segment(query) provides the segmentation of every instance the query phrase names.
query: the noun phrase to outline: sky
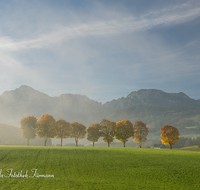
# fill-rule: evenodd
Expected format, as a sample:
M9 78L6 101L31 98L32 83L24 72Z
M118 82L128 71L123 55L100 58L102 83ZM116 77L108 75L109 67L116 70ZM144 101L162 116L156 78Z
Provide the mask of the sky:
M0 95L5 91L14 90L22 85L27 85L52 97L67 93L85 95L91 99L103 103L126 96L133 91L144 89L158 89L165 92L174 93L183 92L193 99L200 99L200 0L194 0L106 0L8 0L4 1L0 1Z

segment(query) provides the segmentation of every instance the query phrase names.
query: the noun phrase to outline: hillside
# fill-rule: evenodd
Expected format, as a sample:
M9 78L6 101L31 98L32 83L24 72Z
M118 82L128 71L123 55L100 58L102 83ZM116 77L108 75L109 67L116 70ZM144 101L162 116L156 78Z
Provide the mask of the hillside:
M181 134L195 134L199 133L200 123L200 100L196 100L192 99L182 92L178 93L167 93L160 90L152 89L144 89L131 92L128 96L102 104L96 101L89 99L87 96L83 95L63 94L58 97L51 97L28 86L23 85L14 90L4 92L0 97L0 122L19 127L21 118L28 115L33 115L37 118L44 114L51 114L56 120L62 118L69 122L77 121L83 123L87 127L93 123L99 123L104 118L115 121L124 119L128 119L133 123L137 120L141 120L147 124L150 132L159 135L161 127L166 124L170 124L175 126L180 130Z
M9 125L3 124L0 123L0 144L13 145L26 145L27 143L25 138L23 138L20 128ZM43 146L44 144L44 140L42 138L36 137L35 139L31 139L30 142L30 146ZM51 139L48 139L47 144L47 146L50 146L51 144Z
M152 89L142 89L140 90L131 92L126 98L123 97L116 100L113 100L104 104L104 106L112 109L116 109L128 107L136 105L149 105L168 106L173 106L192 107L200 107L200 103L199 100L196 100L192 99L182 92L178 93L167 93L160 90Z
M193 108L176 106L167 107L167 106L145 105L136 105L138 106L133 106L126 108L119 109L100 112L98 114L94 114L89 117L88 123L91 123L95 117L95 122L99 123L101 120L101 118L105 118L113 121L117 121L121 120L126 119L130 120L133 123L137 121L137 120L141 120L146 123L148 128L151 133L155 133L160 136L160 128L164 125L169 124L167 125L172 125L178 128L181 135L190 134L200 134L200 108Z

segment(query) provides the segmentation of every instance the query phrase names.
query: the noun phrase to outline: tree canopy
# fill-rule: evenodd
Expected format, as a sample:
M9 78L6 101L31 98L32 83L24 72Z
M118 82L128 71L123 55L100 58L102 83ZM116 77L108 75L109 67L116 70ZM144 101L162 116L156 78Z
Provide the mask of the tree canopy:
M56 121L55 130L55 136L56 138L61 139L61 147L62 145L62 139L67 138L70 136L71 128L70 123L65 121L64 119L60 119Z
M179 139L179 132L177 128L169 125L165 125L160 129L161 131L161 140L162 144L169 145L170 147L170 149L172 149L172 145L174 145Z
M101 135L101 131L100 133L101 128L100 124L91 124L87 129L87 139L88 141L92 141L93 142L93 146L94 148L94 143L97 142Z
M27 139L27 144L29 147L29 141L30 139L34 139L36 135L37 119L33 116L25 116L27 117L23 117L20 122L21 126L21 130L23 137Z
M116 125L116 123L112 121L106 120L108 119L103 119L100 124L101 126L101 134L103 138L103 141L107 143L108 143L108 148L110 145L112 141L113 143L114 137L114 129Z
M137 143L139 143L139 147L141 148L141 144L147 140L147 138L146 138L148 134L148 127L147 129L146 124L141 121L136 121L133 126L134 132L133 141Z
M56 122L54 118L50 115L46 114L44 115L43 115L38 119L37 124L36 135L42 138L44 138L44 145L46 146L47 139L50 138L54 138L55 136L55 126Z
M123 142L123 146L125 147L125 145L128 140L128 137L129 139L132 135L133 137L133 127L132 123L128 120L123 120L116 122L115 132L114 135L115 133L115 138L119 140L121 142Z
M70 137L75 138L75 141L77 147L78 145L78 139L84 138L86 134L86 127L84 125L77 122L74 122L70 124L71 126L71 128Z

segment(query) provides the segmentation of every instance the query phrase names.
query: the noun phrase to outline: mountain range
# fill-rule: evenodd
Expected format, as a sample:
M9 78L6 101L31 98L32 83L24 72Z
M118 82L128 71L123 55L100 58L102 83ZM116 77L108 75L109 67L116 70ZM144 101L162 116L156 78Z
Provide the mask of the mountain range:
M28 115L33 115L38 118L44 114L51 114L56 119L62 118L69 122L77 121L78 122L84 122L88 124L92 122L97 121L97 119L92 120L90 115L102 115L98 113L104 113L139 105L145 105L168 106L177 106L195 108L200 108L200 100L196 100L192 99L182 92L178 93L167 93L160 90L154 89L143 89L136 91L131 92L127 97L123 97L116 100L109 101L104 104L90 99L86 95L63 94L58 97L51 97L44 93L38 91L26 85L23 85L18 88L14 90L10 91L5 91L0 97L0 123L4 123L12 125L19 126L21 118ZM91 120L87 120L88 117Z

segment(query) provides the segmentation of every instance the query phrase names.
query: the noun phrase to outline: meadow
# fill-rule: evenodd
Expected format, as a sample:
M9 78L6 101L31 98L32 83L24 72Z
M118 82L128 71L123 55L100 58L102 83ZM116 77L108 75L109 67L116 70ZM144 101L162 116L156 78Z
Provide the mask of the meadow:
M181 150L173 150L137 148L124 148L80 147L42 147L10 146L0 146L0 170L1 168L0 189L38 189L63 189L86 190L109 189L113 190L148 189L192 189L190 190L200 189L200 152L187 151ZM52 176L47 178L46 178L38 176L47 175ZM22 169L21 177L16 177L20 172ZM27 176L23 177L23 176L27 170ZM8 169L13 169L12 174ZM37 175L33 176L36 170ZM32 171L30 169L38 169Z

